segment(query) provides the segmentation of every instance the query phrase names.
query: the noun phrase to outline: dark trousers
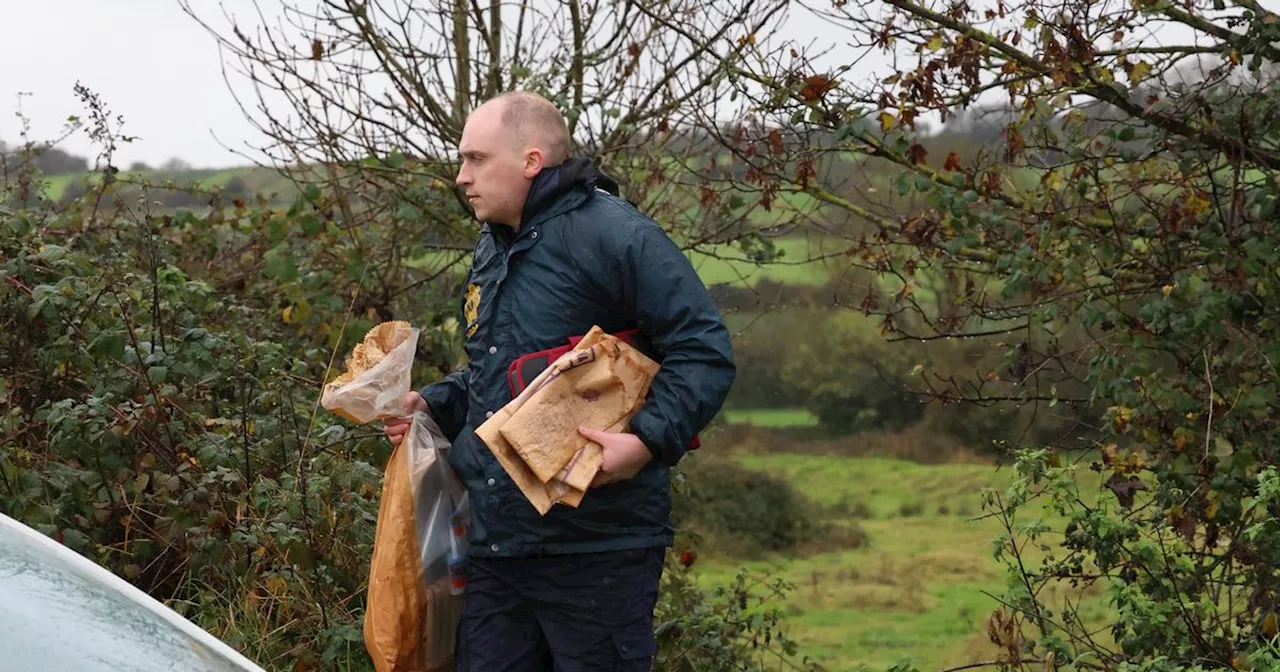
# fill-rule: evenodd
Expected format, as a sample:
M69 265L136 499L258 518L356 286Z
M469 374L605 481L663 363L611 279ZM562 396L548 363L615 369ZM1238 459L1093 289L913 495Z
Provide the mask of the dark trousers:
M506 559L470 558L467 563L467 583L458 635L456 671L461 672L627 672L651 670L656 651L652 621L666 549L660 547L613 552Z

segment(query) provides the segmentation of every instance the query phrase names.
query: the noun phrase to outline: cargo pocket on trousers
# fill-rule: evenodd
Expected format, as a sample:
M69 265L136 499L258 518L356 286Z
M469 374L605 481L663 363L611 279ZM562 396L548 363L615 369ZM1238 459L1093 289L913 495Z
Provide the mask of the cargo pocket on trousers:
M617 668L618 672L637 672L651 670L656 653L656 642L651 623L645 623L640 627L631 627L613 633L612 638L618 653L620 662Z

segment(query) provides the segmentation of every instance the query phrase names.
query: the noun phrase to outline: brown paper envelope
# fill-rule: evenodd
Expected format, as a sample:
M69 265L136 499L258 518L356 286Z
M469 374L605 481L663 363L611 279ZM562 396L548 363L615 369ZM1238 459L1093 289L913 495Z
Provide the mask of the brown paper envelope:
M502 425L501 434L541 482L549 482L568 464L579 446L573 446L567 439L578 434L578 427L591 424L602 411L594 405L611 403L607 393L590 400L574 390L573 371L554 379L541 389L537 395L522 406Z
M578 489L570 489L567 493L560 498L557 502L558 503L564 504L573 508L577 508L580 504L585 495L585 491Z
M630 417L642 404L659 365L613 336L605 336L593 349L599 354L590 362L569 370L543 384L537 394L517 409L502 426L501 433L539 479L545 483L557 477L574 488L585 489L599 466L599 446L584 452L583 446L588 445L577 431L581 425L613 432L621 431Z
M515 410L533 396L535 391L557 370L554 363L534 378L520 394L483 423L476 430L476 434L489 448L504 469L528 500L542 516L552 507L552 499L545 486L533 473L499 431ZM567 353L556 361L559 362L572 354Z
M589 425L612 432L623 431L630 418L643 404L658 364L621 340L593 327L574 349L552 363L514 399L481 425L476 432L533 506L544 516L556 502L577 507L603 462L602 449L593 442L585 441L576 428ZM572 399L586 402L586 410Z
M580 450L580 454L556 477L572 489L583 491L587 490L601 467L603 462L603 449L598 443L582 439L585 443ZM606 429L605 431L614 433L622 431L626 425L628 419L624 418Z
M506 472L529 501L542 516L551 509L552 503L545 486L534 474L498 430L510 413L505 407L476 429L476 434L489 448Z
M603 429L611 426L623 418L634 404L636 395L643 386L643 372L632 364L620 340L607 335L589 349L593 356L585 357L574 366L545 382L533 397L517 409L503 425L501 431L503 435L541 481L548 482L569 465L584 444L577 428L585 426Z

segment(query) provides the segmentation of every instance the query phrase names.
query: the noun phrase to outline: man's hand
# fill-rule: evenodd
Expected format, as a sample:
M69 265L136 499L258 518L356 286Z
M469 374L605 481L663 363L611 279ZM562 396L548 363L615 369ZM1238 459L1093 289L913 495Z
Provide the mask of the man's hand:
M415 412L428 412L428 407L424 398L417 392L410 392L402 397L403 413L400 417L387 418L384 422L384 432L394 446L398 446L407 432L412 421L412 417Z
M654 457L637 435L626 433L612 433L581 426L578 431L584 437L601 445L603 449L603 460L601 468L591 483L591 487L598 487L603 485L633 478Z

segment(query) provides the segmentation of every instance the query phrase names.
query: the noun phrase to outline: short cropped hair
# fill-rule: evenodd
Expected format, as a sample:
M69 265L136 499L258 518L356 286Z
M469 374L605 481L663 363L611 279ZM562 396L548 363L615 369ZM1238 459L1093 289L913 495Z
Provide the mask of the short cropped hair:
M509 91L496 96L492 101L502 101L502 121L504 126L513 130L524 140L537 139L537 143L544 152L547 165L557 165L569 158L570 146L570 138L566 120L558 108L543 96L532 92L522 91Z

